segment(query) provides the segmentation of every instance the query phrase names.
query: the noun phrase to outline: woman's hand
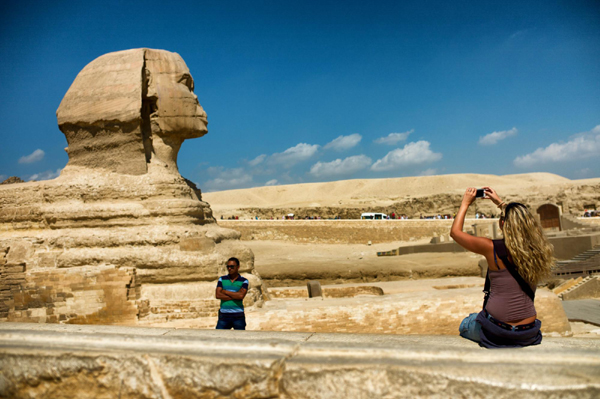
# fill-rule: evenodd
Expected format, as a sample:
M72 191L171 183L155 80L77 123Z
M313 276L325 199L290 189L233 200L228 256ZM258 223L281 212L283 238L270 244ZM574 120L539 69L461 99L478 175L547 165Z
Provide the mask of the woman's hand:
M476 191L478 191L474 188L471 187L467 188L463 197L462 204L466 205L467 207L471 205L475 199L476 197Z
M485 186L487 187L483 187L485 194L484 199L489 199L497 206L502 203L502 201L496 192L490 187Z
M493 255L493 244L490 239L482 237L474 237L467 233L463 232L464 222L470 204L472 204L476 197L476 189L471 187L466 190L463 198L462 203L457 213L452 225L450 234L457 244L470 251L483 255L488 259L494 259L489 257Z

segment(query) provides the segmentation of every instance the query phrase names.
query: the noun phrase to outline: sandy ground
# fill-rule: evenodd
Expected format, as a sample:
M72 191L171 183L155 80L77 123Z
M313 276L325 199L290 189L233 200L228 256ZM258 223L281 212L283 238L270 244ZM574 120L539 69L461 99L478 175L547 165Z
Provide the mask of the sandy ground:
M478 262L481 256L470 253L431 253L386 257L377 257L376 252L389 250L402 246L426 243L430 240L422 240L413 242L397 242L371 245L361 244L302 244L278 241L248 241L244 243L255 253L255 267L268 286L293 286L304 285L307 280L319 280L323 285L330 284L376 282L415 279L448 277L479 276Z
M440 194L463 194L466 187L474 187L491 186L503 195L529 193L536 194L555 193L558 187L589 185L594 185L600 183L600 178L581 180L571 180L555 174L547 173L530 173L504 176L475 174L461 174L379 179L367 179L345 180L323 183L312 183L263 187L203 193L203 199L209 202L217 215L222 211L248 207L305 207L328 206L360 206L369 204L386 206L398 200Z

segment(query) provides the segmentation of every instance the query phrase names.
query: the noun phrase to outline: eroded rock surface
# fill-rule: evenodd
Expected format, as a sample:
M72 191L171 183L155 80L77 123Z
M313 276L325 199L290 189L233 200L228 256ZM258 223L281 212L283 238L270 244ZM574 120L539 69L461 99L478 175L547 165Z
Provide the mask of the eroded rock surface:
M103 55L86 66L76 78L57 110L58 125L67 138L69 162L56 180L0 186L0 320L93 323L141 323L172 318L193 318L216 314L218 303L214 298L215 280L225 273L225 263L230 256L237 256L241 262L241 272L250 279L251 288L246 301L248 306L262 304L261 279L254 270L254 257L251 251L239 242L239 233L216 225L209 204L202 201L200 189L179 174L177 167L177 153L184 140L206 135L206 115L193 92L193 80L185 63L178 54L162 50L136 49Z
M1 323L0 328L0 397L21 398L309 398L475 398L484 397L507 398L596 398L600 393L600 339L544 338L541 345L520 349L488 350L458 336L409 336L366 334L287 333L149 328L113 326L68 326Z

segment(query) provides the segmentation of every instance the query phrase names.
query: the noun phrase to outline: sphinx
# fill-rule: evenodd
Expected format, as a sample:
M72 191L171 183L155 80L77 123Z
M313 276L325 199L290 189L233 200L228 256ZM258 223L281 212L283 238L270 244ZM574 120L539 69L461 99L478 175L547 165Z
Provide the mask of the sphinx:
M146 324L185 318L210 318L216 316L219 304L214 298L215 281L225 272L226 260L233 255L241 259L241 273L250 280L250 289L245 301L249 308L261 306L265 295L261 279L255 270L253 253L239 241L239 232L219 227L196 185L179 174L176 155L184 141L207 134L207 117L194 92L194 81L184 61L178 54L162 50L134 49L106 54L89 63L76 77L57 110L58 127L66 137L69 160L59 177L53 180L0 186L0 320L43 322L116 324Z

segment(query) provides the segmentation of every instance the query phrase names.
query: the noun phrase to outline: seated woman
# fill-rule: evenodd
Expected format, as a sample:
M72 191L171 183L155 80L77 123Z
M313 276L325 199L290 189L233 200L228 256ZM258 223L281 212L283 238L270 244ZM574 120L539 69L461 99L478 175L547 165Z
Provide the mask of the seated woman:
M474 341L487 348L520 347L539 344L543 338L540 331L541 322L536 319L537 314L534 305L534 297L537 284L548 275L554 263L553 248L546 239L539 224L524 204L516 203L505 204L493 189L484 187L485 199L489 199L501 209L500 226L504 236L503 240L492 240L482 237L474 237L462 231L466 213L476 196L476 189L468 188L465 193L462 202L451 229L451 236L459 245L472 252L485 256L488 264L488 274L486 278L485 298L482 312L470 314L463 320L459 328L461 336Z

